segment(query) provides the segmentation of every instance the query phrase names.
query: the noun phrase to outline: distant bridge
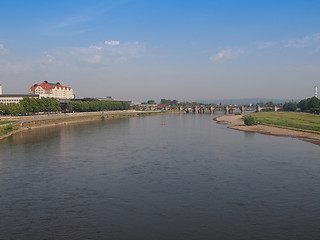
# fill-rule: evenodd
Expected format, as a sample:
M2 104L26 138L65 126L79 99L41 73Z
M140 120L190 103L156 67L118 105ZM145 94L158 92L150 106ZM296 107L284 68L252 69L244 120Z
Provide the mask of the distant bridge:
M154 105L148 104L140 104L142 105L138 106L137 110L165 110L163 111L172 110L184 111L187 113L207 113L207 112L212 114L216 111L219 110L224 109L226 115L227 114L231 114L235 111L233 110L238 110L243 114L247 111L253 111L260 112L264 110L269 109L273 111L277 111L283 107L274 106L266 107L257 106L255 107L250 106L238 105L229 105L199 106L161 106L153 104Z
M254 107L239 105L227 105L223 106L219 105L221 106L201 106L185 107L184 110L187 113L203 113L208 112L212 114L217 110L215 109L224 109L226 115L227 114L231 114L237 109L241 111L241 114L243 114L247 111L251 111L255 109L257 111L255 112L260 112L264 110L269 109L273 111L277 111L283 107L274 106L270 107L263 107L259 106L259 105L254 108Z

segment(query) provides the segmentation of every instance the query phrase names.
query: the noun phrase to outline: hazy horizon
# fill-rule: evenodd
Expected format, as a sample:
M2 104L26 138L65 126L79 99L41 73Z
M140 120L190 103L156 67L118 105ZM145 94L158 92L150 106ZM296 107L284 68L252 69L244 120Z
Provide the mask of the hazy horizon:
M176 0L170 1L125 0L121 1L38 1L5 0L1 2L0 27L0 83L3 88L3 93L27 93L31 85L45 81L59 82L63 85L73 87L76 97L100 97L111 96L115 98L142 101L150 99L158 100L162 98L179 100L259 98L282 99L301 99L314 96L314 86L320 87L320 30L319 1L228 1L180 1Z

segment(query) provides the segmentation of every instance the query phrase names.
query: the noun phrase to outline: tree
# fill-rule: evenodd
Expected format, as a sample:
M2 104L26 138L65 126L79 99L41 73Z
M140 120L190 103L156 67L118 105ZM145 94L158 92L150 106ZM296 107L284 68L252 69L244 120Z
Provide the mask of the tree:
M304 99L299 102L298 105L300 107L301 111L314 112L318 112L320 107L320 100L316 97L311 97L313 98Z
M153 100L149 100L148 99L147 104L155 104L157 103Z
M283 105L283 110L286 111L296 111L297 107L297 104L293 102L288 102Z
M302 111L306 111L308 108L308 100L306 99L301 100L298 104L298 106L301 110Z
M258 124L256 120L253 116L249 115L244 116L243 118L245 125L252 126L252 125L256 125Z
M309 109L314 108L320 108L320 101L317 97L312 97L309 101L308 103L308 107Z
M275 104L271 101L270 101L265 104L265 105L271 107L269 106L274 106Z

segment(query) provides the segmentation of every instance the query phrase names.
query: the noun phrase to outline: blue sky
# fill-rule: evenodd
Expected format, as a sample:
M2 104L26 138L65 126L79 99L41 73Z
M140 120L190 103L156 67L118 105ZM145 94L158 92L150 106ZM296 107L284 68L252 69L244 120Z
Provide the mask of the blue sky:
M195 0L148 1L144 0L102 1L87 0L69 1L2 0L0 4L0 80L4 93L26 93L31 85L44 81L59 82L74 89L77 97L102 96L139 100L168 98L182 100L241 98L283 98L294 99L312 96L314 85L320 86L320 1L303 1L287 0L277 1L267 0L263 1Z

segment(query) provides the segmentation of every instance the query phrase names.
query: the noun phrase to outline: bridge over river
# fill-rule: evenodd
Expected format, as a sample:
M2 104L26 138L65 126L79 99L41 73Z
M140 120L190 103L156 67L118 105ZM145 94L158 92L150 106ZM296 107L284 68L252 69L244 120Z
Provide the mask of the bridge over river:
M205 106L179 107L179 110L183 110L187 113L203 113L208 112L212 114L215 112L213 111L224 109L226 115L227 114L231 114L236 110L242 111L241 112L241 114L243 114L247 111L253 111L260 112L266 109L272 110L273 111L277 111L283 107L274 106L266 107L257 106L255 107L250 106L238 105L227 105L223 106L219 105L220 106Z
M175 106L171 106L151 104L141 104L135 109L138 110L164 110L162 111L173 110L184 111L187 113L207 113L207 112L212 114L216 111L221 110L219 111L224 110L226 114L231 114L235 111L240 111L242 115L243 114L247 111L254 111L261 112L262 110L269 109L273 111L277 111L283 107L273 106L269 106L263 107L258 105L258 106L233 105L211 105L203 106L205 105L197 106L199 105Z

